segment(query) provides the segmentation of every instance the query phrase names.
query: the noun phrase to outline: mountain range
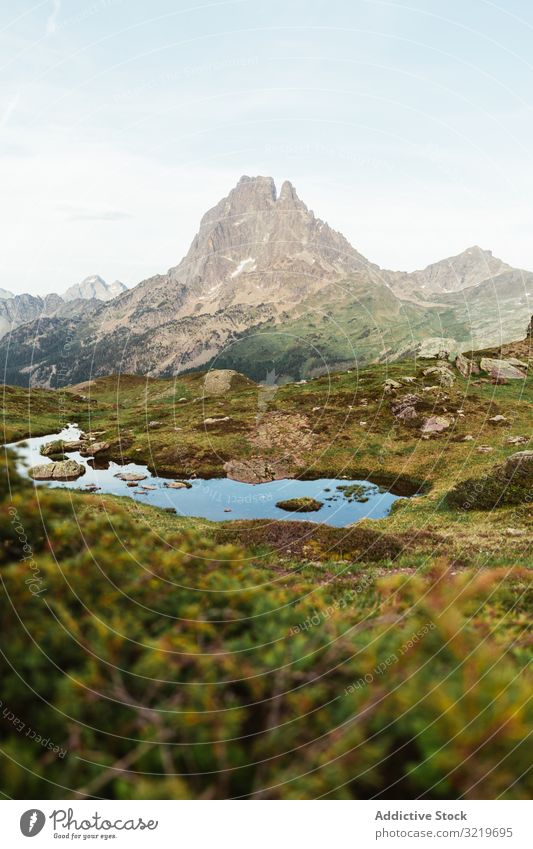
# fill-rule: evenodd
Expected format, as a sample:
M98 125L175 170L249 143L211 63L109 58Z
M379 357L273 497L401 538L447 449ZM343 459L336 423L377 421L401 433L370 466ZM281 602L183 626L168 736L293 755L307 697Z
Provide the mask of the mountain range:
M101 303L109 300L126 290L126 286L118 280L111 284L107 284L99 275L91 275L78 284L71 286L61 295L53 293L42 297L25 293L16 295L6 289L0 289L0 338L18 327L43 317L57 316L66 317L82 312L86 315Z
M50 386L73 383L117 371L165 377L201 367L232 367L260 381L271 370L295 379L351 364L392 360L416 350L418 344L429 337L446 337L460 350L483 347L522 337L532 312L533 273L511 267L478 246L414 272L388 271L369 261L341 235L307 208L289 181L284 182L278 194L272 177L243 177L222 201L206 213L186 255L176 266L116 295L107 287L110 300L102 298L101 278L90 278L65 293L61 304L45 302L38 318L15 329L0 342L0 359L8 383Z

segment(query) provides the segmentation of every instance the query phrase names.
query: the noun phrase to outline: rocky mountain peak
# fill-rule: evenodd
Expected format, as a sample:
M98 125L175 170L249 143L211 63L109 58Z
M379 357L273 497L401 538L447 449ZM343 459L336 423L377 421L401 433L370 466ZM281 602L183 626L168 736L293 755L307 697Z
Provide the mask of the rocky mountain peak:
M509 265L493 255L492 251L484 249L477 245L473 245L457 255L449 257L429 265L424 269L397 276L394 283L396 291L407 293L422 289L426 295L457 292L486 282L511 269Z
M168 273L172 279L181 283L189 296L193 295L200 304L195 307L211 311L237 302L256 303L269 300L273 293L290 303L302 287L313 288L318 281L331 281L371 265L343 237L314 215L300 199L293 185L285 180L278 196L273 178L268 176L249 177L244 175L230 193L202 217L200 229L183 261Z
M126 286L118 280L111 284L107 284L105 280L98 274L92 274L82 280L81 283L69 287L63 295L63 299L68 302L77 299L83 299L90 300L95 299L103 301L107 301L112 299L122 292L126 290Z

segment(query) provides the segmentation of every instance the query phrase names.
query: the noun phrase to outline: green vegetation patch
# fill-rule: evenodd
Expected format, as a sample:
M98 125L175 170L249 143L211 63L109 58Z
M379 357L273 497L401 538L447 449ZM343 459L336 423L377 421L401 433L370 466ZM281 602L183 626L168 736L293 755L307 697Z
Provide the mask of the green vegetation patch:
M486 510L507 505L515 505L533 502L533 451L524 451L513 455L503 464L495 466L490 472L479 478L472 478L458 483L450 492L447 497L447 501L451 506L467 510Z
M283 500L276 503L276 507L291 512L312 512L320 510L324 503L311 497L300 497L298 498Z

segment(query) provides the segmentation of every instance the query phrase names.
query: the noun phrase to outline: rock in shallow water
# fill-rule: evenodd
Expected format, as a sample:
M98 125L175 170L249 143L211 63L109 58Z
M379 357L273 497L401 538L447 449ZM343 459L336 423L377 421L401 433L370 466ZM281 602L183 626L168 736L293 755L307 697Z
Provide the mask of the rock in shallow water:
M30 468L28 474L32 479L40 481L50 481L54 480L67 481L75 480L85 474L85 467L73 460L66 460L62 461L54 462L38 465Z

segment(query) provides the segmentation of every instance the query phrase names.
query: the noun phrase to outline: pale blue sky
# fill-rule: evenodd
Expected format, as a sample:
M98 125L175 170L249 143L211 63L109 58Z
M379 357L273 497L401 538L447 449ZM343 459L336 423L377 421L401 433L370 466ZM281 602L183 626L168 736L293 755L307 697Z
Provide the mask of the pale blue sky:
M533 174L531 163L533 68L533 5L525 0L447 0L387 0L262 0L204 3L193 0L47 0L39 3L11 0L0 9L0 177L1 194L0 287L19 292L60 291L92 272L133 284L178 262L188 247L202 214L232 187L242 174L271 174L278 184L289 178L309 207L346 235L358 250L385 268L414 269L478 243L515 265L533 268L532 216Z

